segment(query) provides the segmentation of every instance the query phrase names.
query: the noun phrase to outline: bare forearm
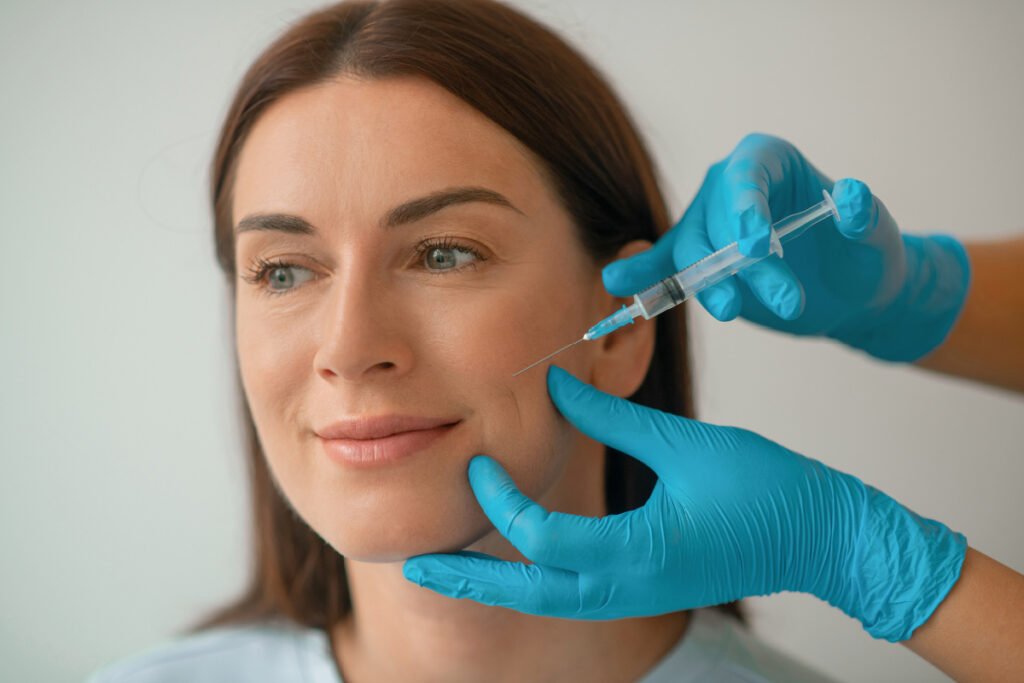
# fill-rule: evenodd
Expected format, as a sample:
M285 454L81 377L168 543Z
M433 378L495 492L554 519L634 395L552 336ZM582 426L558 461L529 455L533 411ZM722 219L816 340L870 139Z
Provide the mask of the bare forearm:
M917 363L923 368L1024 392L1024 276L1024 237L1004 241L965 244L971 263L971 284L962 314L943 345Z
M925 624L920 627L904 645L958 682L1024 681L1024 576L969 547L962 569L960 578L948 595Z

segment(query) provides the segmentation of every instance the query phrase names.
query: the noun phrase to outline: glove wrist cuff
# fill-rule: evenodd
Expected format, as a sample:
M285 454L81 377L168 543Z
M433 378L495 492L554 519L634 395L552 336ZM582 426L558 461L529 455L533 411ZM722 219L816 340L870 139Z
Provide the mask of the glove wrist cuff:
M880 491L869 486L864 520L838 596L829 602L861 622L865 630L875 638L898 642L909 639L917 628L928 620L959 578L967 547L966 537L937 521L919 516Z

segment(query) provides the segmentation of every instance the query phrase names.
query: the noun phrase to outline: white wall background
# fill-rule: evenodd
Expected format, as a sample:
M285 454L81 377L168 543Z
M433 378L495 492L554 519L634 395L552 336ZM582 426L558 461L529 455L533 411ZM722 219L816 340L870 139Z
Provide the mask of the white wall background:
M234 592L243 578L247 530L241 443L236 420L224 289L215 266L205 196L206 164L228 97L252 57L286 24L317 3L282 0L39 2L5 0L0 9L0 268L0 390L0 549L0 680L77 681L95 667L153 644ZM948 231L970 240L1024 231L1019 209L1024 111L1024 4L1009 2L647 2L524 0L518 3L558 28L601 65L630 104L661 164L678 216L710 164L726 154L746 131L759 130L786 136L832 176L865 178L907 231ZM826 343L781 338L741 323L723 325L694 310L698 396L704 418L744 426L870 481L907 504L964 532L973 545L1023 571L1024 399L903 367L884 366ZM872 641L857 624L810 597L791 595L750 601L756 629L763 637L844 681L935 681L944 677L900 647Z

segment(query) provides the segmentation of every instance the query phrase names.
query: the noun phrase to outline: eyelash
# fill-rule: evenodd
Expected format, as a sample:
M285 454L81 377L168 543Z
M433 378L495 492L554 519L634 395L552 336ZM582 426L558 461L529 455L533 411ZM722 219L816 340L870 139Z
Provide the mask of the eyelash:
M246 274L242 276L243 280L254 286L260 286L261 292L274 296L288 294L293 289L276 291L262 285L270 271L279 268L304 268L295 263L278 259L267 260L256 256L248 268ZM424 239L415 246L414 250L418 261L421 265L427 253L433 249L454 249L470 253L479 261L487 260L478 250L449 236ZM428 271L431 275L441 276L476 267L476 261L454 269L437 271Z

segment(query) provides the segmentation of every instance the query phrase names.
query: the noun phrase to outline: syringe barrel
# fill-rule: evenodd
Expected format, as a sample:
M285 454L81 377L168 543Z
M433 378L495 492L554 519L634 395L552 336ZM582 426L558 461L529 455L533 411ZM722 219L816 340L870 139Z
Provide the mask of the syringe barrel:
M761 259L745 257L740 251L737 243L733 243L717 251L691 266L677 273L671 277L685 294L686 299L690 298L697 293L734 275L750 262Z
M655 284L635 295L634 302L645 319L650 319L686 300L686 294L677 283L674 275Z
M650 319L690 298L699 291L725 279L736 273L749 260L740 253L735 243L710 255L703 260L663 280L635 295L635 301L638 305L641 313L646 319Z
M821 190L822 201L813 206L786 217L772 225L772 244L770 253L757 257L743 256L735 242L705 257L634 296L634 300L642 315L648 319L662 313L694 296L698 292L705 290L729 278L747 266L757 262L772 254L782 257L782 243L797 239L806 229L830 216L840 221L839 211L827 191Z
M783 256L781 244L797 237L811 226L831 216L839 220L838 211L830 195L823 190L823 201L773 224L773 239L771 251L763 257L747 257L742 254L736 242L731 243L690 266L635 295L635 301L642 315L649 319L691 298L699 292L732 276L749 265L765 258L772 253Z

